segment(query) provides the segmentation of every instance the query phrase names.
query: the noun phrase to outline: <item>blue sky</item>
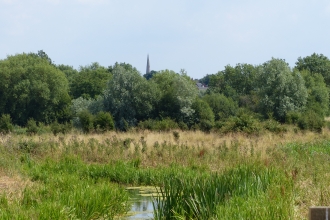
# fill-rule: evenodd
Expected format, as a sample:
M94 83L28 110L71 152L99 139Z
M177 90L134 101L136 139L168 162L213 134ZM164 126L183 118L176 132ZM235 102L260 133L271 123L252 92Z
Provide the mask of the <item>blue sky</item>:
M257 65L269 60L273 57L285 59L293 67L298 57L308 56L315 52L330 57L330 2L323 0L231 0L92 0L0 0L0 59L5 59L7 55L44 50L56 64L65 64L77 68L97 62L107 67L117 62L124 62L132 64L143 74L145 74L147 53L150 55L151 70L169 69L178 72L184 68L192 78L201 78L207 74L212 74L224 69L224 65L234 65L238 63L247 63Z

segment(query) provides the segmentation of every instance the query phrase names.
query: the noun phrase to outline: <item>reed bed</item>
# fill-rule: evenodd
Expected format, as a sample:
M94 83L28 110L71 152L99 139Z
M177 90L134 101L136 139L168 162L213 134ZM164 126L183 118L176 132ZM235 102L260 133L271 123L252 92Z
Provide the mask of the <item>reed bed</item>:
M155 205L156 210L155 219L275 219L306 219L309 205L330 205L330 191L328 184L330 180L330 150L329 131L324 129L323 133L300 132L290 132L278 134L266 133L256 136L250 136L243 134L229 134L225 136L217 133L188 132L174 131L161 133L148 131L120 133L113 132L85 135L78 133L57 136L46 134L37 136L9 135L0 135L0 175L9 178L21 186L21 190L0 189L0 219L111 219L125 214L129 208L128 195L123 187L129 186L150 185L157 186L162 196Z

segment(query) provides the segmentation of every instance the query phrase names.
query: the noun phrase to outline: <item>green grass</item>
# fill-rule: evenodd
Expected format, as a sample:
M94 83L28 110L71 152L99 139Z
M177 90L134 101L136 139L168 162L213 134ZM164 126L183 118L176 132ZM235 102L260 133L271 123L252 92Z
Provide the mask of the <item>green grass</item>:
M197 176L192 178L187 176L173 177L169 178L164 181L164 186L159 190L160 195L154 204L156 212L155 215L156 219L171 219L175 218L184 219L272 219L289 219L293 216L291 200L292 196L292 181L276 170L271 168L270 169L258 164L243 164L219 174L216 173L206 177ZM260 204L266 211L257 215L252 214L259 212ZM279 199L283 202L275 204L278 207L274 207L274 202ZM254 205L258 200L263 201L258 205Z
M111 219L125 214L129 208L129 196L124 187L146 185L157 186L161 195L154 204L156 219L306 219L309 205L330 205L330 190L328 186L330 181L330 142L325 136L322 140L303 143L279 144L275 146L257 146L257 141L251 141L249 145L243 145L238 139L207 146L202 142L191 145L178 141L157 141L148 145L145 138L121 138L112 135L103 141L93 138L81 140L73 136L68 141L62 136L52 138L17 136L4 136L0 146L0 171L8 176L18 176L26 183L19 192L0 192L0 219Z

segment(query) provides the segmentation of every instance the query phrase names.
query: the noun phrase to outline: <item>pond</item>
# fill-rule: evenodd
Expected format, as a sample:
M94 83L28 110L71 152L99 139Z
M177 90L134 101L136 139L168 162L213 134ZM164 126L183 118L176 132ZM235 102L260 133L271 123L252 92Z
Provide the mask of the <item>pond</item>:
M129 187L125 189L129 192L132 203L131 209L127 214L126 220L127 219L133 220L141 219L139 220L153 219L153 212L154 214L153 205L153 198L157 195L157 191L155 187L148 187L142 186L144 187Z

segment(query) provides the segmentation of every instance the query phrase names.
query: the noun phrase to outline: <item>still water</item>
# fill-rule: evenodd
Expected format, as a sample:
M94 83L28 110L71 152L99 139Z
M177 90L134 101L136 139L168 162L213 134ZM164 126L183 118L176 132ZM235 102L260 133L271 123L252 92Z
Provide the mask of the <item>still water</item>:
M157 195L157 191L155 187L128 187L127 190L129 192L132 203L131 210L129 211L126 219L134 220L141 219L139 220L153 219L153 212L154 214L153 205L153 198Z

